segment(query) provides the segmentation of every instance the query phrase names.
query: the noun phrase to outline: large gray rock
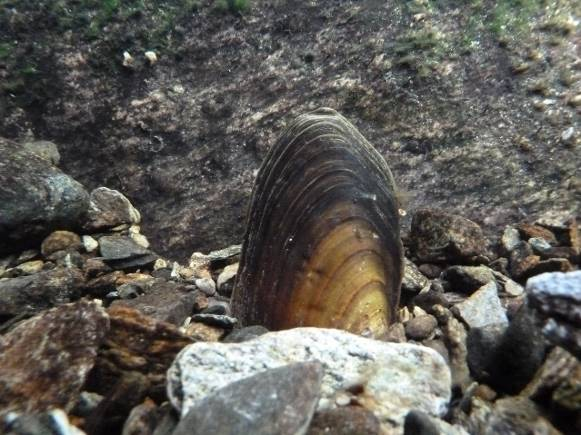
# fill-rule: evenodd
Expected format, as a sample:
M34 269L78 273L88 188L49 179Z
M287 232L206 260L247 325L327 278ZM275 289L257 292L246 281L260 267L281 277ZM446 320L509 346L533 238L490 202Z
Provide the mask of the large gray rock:
M198 404L190 409L178 425L172 435L205 435L209 434L232 435L244 434L265 435L300 435L306 433L319 399L321 383L324 370L318 362L307 362L288 365L264 371L232 383L210 394Z
M21 244L37 241L55 229L73 229L80 226L89 204L89 197L82 185L55 167L49 162L19 145L4 139L0 138L0 254L19 249Z
M565 273L558 272L542 274L527 280L526 290L530 306L538 311L542 317L546 319L543 329L544 334L552 341L564 347L579 358L581 358L581 271Z
M295 362L320 361L325 370L318 409L334 408L339 397L354 394L358 403L370 410L379 418L385 430L401 431L405 415L411 409L417 409L435 417L445 414L450 397L451 381L449 368L438 353L428 348L409 344L382 343L338 330L313 328L298 328L289 330L269 333L247 342L231 344L217 343L196 343L187 347L177 356L168 373L168 395L172 403L183 416L209 394L235 381L252 376L262 371ZM354 389L354 384L362 387Z

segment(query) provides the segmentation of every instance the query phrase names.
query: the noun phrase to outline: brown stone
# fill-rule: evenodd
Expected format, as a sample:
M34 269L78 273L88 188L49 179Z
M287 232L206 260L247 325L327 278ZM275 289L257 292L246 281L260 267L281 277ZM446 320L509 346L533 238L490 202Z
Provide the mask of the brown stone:
M68 304L52 309L21 323L12 331L0 338L0 411L40 412L55 408L62 408L68 411L75 405L87 374L94 364L98 349L108 331L109 325L107 314L100 304L95 302L82 301L72 304Z
M134 407L131 411L123 426L122 435L151 435L153 434L159 419L159 412L158 408L152 400L146 399L143 403Z
M542 259L563 258L569 260L573 264L579 264L581 261L581 251L577 248L561 246L557 247L553 247L541 253L540 255Z
M460 216L449 214L439 210L429 209L421 209L416 212L412 219L410 238L410 247L419 261L433 263L446 263L450 262L469 263L474 262L486 255L487 242L480 227L475 223Z
M121 271L116 271L109 273L105 274L91 280L86 283L85 288L86 293L94 297L103 298L110 292L115 291L118 279L119 279L125 274Z
M414 340L423 340L429 337L434 331L438 324L437 320L434 316L427 314L429 315L422 315L414 318L407 322L405 326L405 331L408 338Z
M80 250L83 246L80 236L70 231L55 231L43 240L41 247L41 252L44 257L46 257L55 252L63 250Z
M330 434L337 435L373 435L381 433L379 421L372 412L364 408L353 406L342 407L342 408L320 411L315 414L308 430L307 435L326 435Z
M540 261L533 266L526 272L525 276L529 277L537 275L548 272L567 272L572 270L572 265L567 259L563 258L553 258L546 260Z
M217 342L223 337L225 333L224 329L208 325L198 322L192 322L186 329L186 334L194 339L194 340L199 341Z
M514 279L519 280L524 280L529 277L533 275L533 269L538 265L541 260L539 256L535 255L531 255L519 260L511 261L511 274Z
M181 326L187 317L192 314L195 300L195 296L193 292L187 292L183 285L174 282L170 282L153 278L147 275L150 279L138 281L128 280L129 275L127 275L120 280L136 284L146 293L133 299L122 300L114 301L112 306L124 306L134 308L147 315L158 320ZM143 275L141 274L129 274L132 275Z
M90 375L88 383L91 390L105 395L109 393L122 376L128 372L135 371L143 374L151 385L146 394L161 403L165 398L165 384L166 372L178 352L185 346L194 341L180 332L176 326L155 319L145 315L135 309L122 306L112 306L108 310L111 322L111 327L104 344L101 348L94 368Z
M550 230L546 228L539 225L530 224L526 223L523 223L516 226L522 238L526 240L530 238L541 238L545 240L549 243L553 245L557 245L557 240L554 233Z

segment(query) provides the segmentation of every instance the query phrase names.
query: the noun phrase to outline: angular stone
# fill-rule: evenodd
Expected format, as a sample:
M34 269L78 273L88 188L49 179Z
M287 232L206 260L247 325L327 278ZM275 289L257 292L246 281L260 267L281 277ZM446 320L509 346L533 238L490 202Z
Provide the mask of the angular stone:
M572 354L559 347L555 347L549 354L542 366L536 373L534 377L531 381L521 393L522 396L541 400L546 397L551 396L560 385L567 383L569 379L575 378L575 373L579 368L581 364Z
M28 275L35 274L42 271L45 263L41 260L32 260L34 261L29 261L19 264L15 269L19 271L23 275Z
M529 245L531 246L533 250L536 254L541 255L551 249L551 244L544 239L542 238L533 237L528 240Z
M156 320L141 313L134 309L121 306L113 306L108 309L111 325L110 331L107 335L105 343L100 350L95 366L89 377L88 384L90 390L104 395L109 394L122 377L129 372L137 372L143 374L150 384L146 395L156 400L163 401L165 397L165 375L168 368L179 351L188 344L192 343L192 339L184 335L174 325Z
M429 337L437 327L438 323L435 317L431 315L424 315L415 317L405 324L405 331L408 338L414 340L423 340Z
M33 275L0 280L0 318L10 317L25 313L31 314L44 309L70 302L80 297L80 290L84 282L82 273L77 268L58 268L53 270L38 273Z
M581 271L565 273L548 273L536 276L528 280L526 289L530 306L541 314L547 321L543 329L546 336L552 341L564 347L579 358L581 353Z
M538 225L523 223L516 226L521 236L525 241L531 238L538 238L543 239L547 242L552 245L556 245L557 241L554 233L548 229Z
M579 248L567 247L552 247L540 254L541 258L545 260L553 258L562 258L567 259L570 263L575 264L581 264L581 252Z
M179 423L173 435L202 435L219 433L225 435L253 434L257 435L302 434L306 432L319 399L322 378L324 371L319 362L303 362L284 366L267 370L246 378L241 379L211 393L189 410Z
M22 245L38 241L55 229L71 229L79 226L88 207L89 197L83 186L41 158L18 145L4 139L0 138L0 194L0 255L20 250Z
M521 241L519 232L516 228L510 227L506 227L501 238L501 245L505 254L509 254Z
M106 261L115 260L123 260L142 256L149 253L147 249L135 243L131 238L124 236L104 236L99 239L99 244L100 252Z
M454 306L452 310L463 319L470 328L481 327L492 324L508 324L508 319L498 297L497 282L490 282L482 287L473 294L465 301Z
M308 430L307 435L381 435L381 430L380 422L373 413L363 408L356 406L347 406L342 408L323 410L315 413Z
M290 330L269 333L247 342L237 344L211 343L196 343L181 352L168 372L168 394L173 405L184 415L210 393L237 380L252 376L266 369L278 367L293 362L320 361L325 368L319 410L336 407L336 396L351 390L354 382L362 386L355 391L357 402L363 407L373 412L380 420L385 430L401 428L405 414L414 407L436 417L445 413L450 396L450 372L442 357L434 351L421 346L378 342L338 330L314 328L298 328Z
M489 282L495 282L494 272L489 268L485 266L451 266L444 271L441 278L450 284L450 291L466 294L471 294Z
M156 279L155 281L141 285L145 294L140 295L133 299L114 301L111 306L124 306L136 309L146 315L158 320L181 326L186 318L192 314L194 306L195 296L194 292L187 292L183 285L172 282Z
M152 435L157 425L159 416L158 415L158 408L152 400L146 399L143 403L133 408L123 426L122 435Z
M63 250L79 250L82 246L81 239L77 234L69 231L64 231L60 230L52 233L46 238L44 240L41 245L41 254L46 257L55 252Z
M507 397L496 401L493 406L481 401L473 401L472 405L473 407L467 427L469 433L490 435L497 434L536 434L559 435L560 433L542 414L536 405L531 401L525 398L515 397Z
M401 287L402 291L407 292L413 294L418 294L422 290L429 287L430 283L429 279L422 273L414 263L409 260L410 259L405 258L404 276L403 277Z
M0 413L9 411L32 412L40 412L56 408L72 409L77 401L88 372L93 366L98 349L109 328L108 317L100 303L81 301L73 304L68 304L52 309L21 323L11 331L0 338Z
M460 216L449 214L439 210L426 209L417 210L412 219L410 238L413 252L420 261L425 262L445 263L457 261L463 263L475 261L478 257L486 254L487 242L480 227L475 223Z
M157 255L150 253L143 255L125 259L117 260L111 260L107 262L112 268L120 270L130 271L152 266L158 258Z
M444 339L448 352L449 357L448 364L451 370L452 382L452 387L464 391L471 382L469 369L467 363L467 347L466 349L467 334L466 329L462 323L455 318L450 311L441 306L435 305L432 311L435 317L437 318L444 335Z
M129 200L121 192L103 187L99 187L91 192L90 197L90 205L88 213L88 221L84 227L89 230L97 230L114 227L124 224L136 224L140 222L141 218L139 212L134 208Z

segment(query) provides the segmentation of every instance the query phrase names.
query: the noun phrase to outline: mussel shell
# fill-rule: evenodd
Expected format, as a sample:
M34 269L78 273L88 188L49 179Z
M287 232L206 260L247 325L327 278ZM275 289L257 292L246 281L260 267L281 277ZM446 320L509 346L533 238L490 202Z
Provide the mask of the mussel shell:
M286 129L261 166L253 191L239 270L232 299L233 314L244 324L260 324L274 330L302 326L313 326L345 329L357 333L381 335L394 318L399 299L403 263L401 242L399 234L399 216L394 181L386 162L349 121L332 109L320 109L297 117Z

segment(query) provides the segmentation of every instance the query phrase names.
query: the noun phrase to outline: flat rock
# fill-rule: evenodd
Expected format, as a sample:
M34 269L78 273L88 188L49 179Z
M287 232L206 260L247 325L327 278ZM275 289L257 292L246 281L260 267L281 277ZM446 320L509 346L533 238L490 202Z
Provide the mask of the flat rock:
M490 282L479 289L466 300L454 306L453 311L463 319L470 328L475 328L482 327L493 324L508 324L508 320L505 312L500 302L498 295L498 291L496 282Z
M201 314L196 314L192 316L192 320L206 324L212 326L229 329L233 328L239 321L235 318L227 315L219 314L215 314L203 313Z
M73 304L68 304L52 309L21 323L8 333L0 338L0 413L9 411L30 412L40 412L56 408L71 409L76 403L88 372L93 367L98 349L109 328L108 316L100 303L81 301Z
M267 370L231 383L222 388L212 392L190 409L182 419L172 435L201 435L212 434L235 435L243 434L270 435L288 434L293 435L305 434L319 399L322 379L324 370L319 362L302 362Z
M135 224L139 223L141 219L140 214L123 194L115 190L109 189L105 187L99 187L91 192L90 197L90 204L88 212L88 220L84 227L89 230L98 230L108 228L112 228L124 224Z
M475 223L457 215L449 214L439 210L429 209L422 209L415 212L412 220L410 237L412 250L417 258L423 262L447 263L452 262L469 263L486 254L487 242L480 227Z
M413 262L406 258L405 257L404 275L403 275L401 287L402 291L408 292L412 294L417 294L422 290L430 285L430 281L418 268Z
M183 416L209 394L237 380L252 376L262 371L295 362L320 361L325 369L322 387L322 398L319 402L318 410L335 408L337 396L352 388L355 381L361 385L356 400L360 405L374 413L380 420L385 430L401 429L405 415L412 408L421 410L431 415L438 416L445 414L450 396L450 371L442 357L433 350L418 345L385 343L368 339L338 330L311 328L298 328L289 330L269 333L244 343L196 343L184 349L178 356L168 372L168 395L172 403Z
M117 260L124 260L142 256L150 253L147 249L137 244L130 237L122 236L104 236L99 239L99 247L101 255L106 261Z
M144 294L140 295L133 299L113 301L112 306L124 306L136 309L146 315L158 320L181 326L186 318L192 314L195 300L195 293L186 291L183 285L169 281L157 279L142 286Z
M495 278L493 270L485 266L452 266L447 268L442 275L442 279L447 281L450 285L450 290L456 292L466 294L470 294L477 290L489 282L495 282Z
M51 270L30 275L0 280L0 317L10 317L25 313L32 313L58 305L71 302L80 296L80 289L84 281L81 271L75 268L58 268Z
M41 157L10 141L0 138L0 206L0 255L22 249L21 245L37 242L52 231L58 229L73 229L80 226L89 204L89 196L81 184L63 173Z
M157 320L129 307L119 306L113 306L108 309L111 325L104 344L99 351L95 366L88 379L89 390L105 395L109 394L122 377L131 372L141 373L147 380L150 385L146 392L149 397L163 401L165 397L165 374L177 353L186 345L192 343L192 339L180 332L176 326Z
M578 357L581 357L581 271L565 273L558 272L542 274L527 280L526 290L530 306L541 314L546 320L543 331L550 340L562 346Z

